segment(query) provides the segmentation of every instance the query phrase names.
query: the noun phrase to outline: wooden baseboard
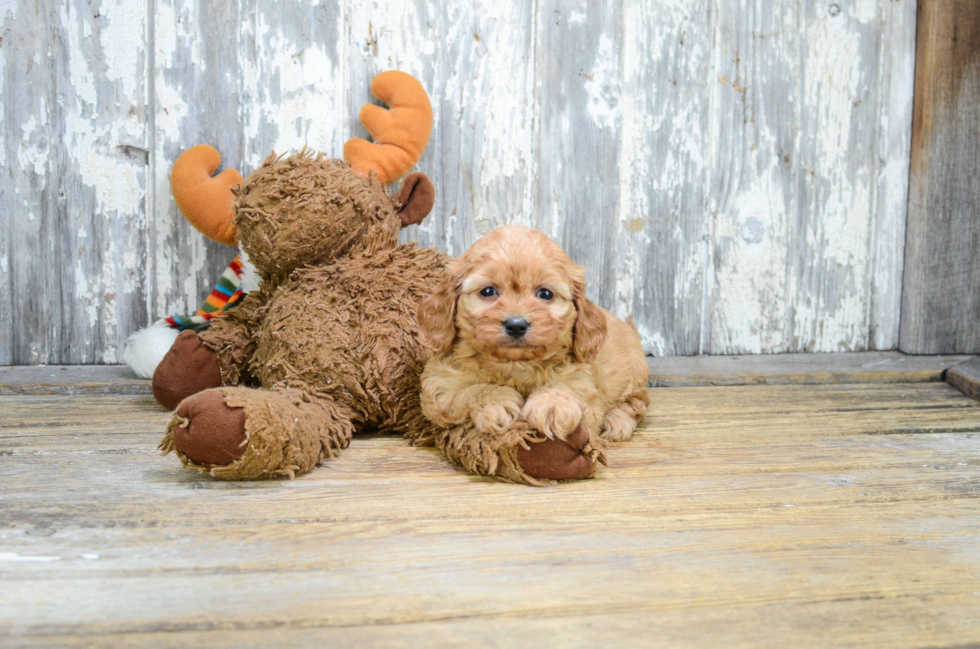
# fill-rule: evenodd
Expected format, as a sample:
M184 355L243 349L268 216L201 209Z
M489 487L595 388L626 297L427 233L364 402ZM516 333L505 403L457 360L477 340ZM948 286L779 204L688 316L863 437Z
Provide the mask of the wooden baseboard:
M685 387L708 386L873 383L911 383L944 381L947 369L955 366L963 368L955 378L961 383L952 383L971 396L967 389L971 385L979 392L980 362L973 356L913 356L891 351L829 354L803 354L673 357L648 357L651 387ZM17 366L0 368L0 395L33 394L111 394L152 395L150 381L137 378L127 366L74 365L70 366Z
M648 357L651 387L672 387L809 384L884 383L942 382L946 369L972 358L964 355L936 356L914 356L895 351L821 354L790 354L768 355L676 357Z
M980 401L980 357L976 357L952 367L946 372L946 381L957 388L966 395Z
M30 394L35 395L58 394L87 394L94 395L103 394L152 395L151 380L138 378L128 366L120 365L65 365L63 366L12 366L0 368L0 395Z

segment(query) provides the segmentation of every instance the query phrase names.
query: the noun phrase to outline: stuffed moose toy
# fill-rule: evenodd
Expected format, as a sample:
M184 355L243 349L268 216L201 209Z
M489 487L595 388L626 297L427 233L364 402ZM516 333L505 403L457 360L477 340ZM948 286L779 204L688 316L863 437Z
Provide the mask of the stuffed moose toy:
M165 452L175 451L184 466L219 478L236 480L294 476L308 471L349 444L355 431L401 432L418 445L434 445L471 472L537 485L551 480L590 477L603 459L601 441L581 430L565 441L545 439L521 421L502 434L489 436L465 425L440 429L421 416L419 384L427 353L417 338L416 307L439 286L450 258L437 250L397 242L401 227L420 222L434 206L434 186L422 172L406 176L394 197L385 188L406 174L422 156L432 129L432 109L423 87L408 74L390 70L377 76L372 83L373 94L391 107L365 105L359 116L375 143L356 138L346 142L343 161L303 152L287 157L272 155L244 181L233 169L212 177L221 160L215 149L200 144L177 159L170 177L174 196L184 216L209 237L231 243L237 240L261 276L261 284L235 307L216 316L205 331L182 331L153 375L153 393L160 404L175 411L160 448Z

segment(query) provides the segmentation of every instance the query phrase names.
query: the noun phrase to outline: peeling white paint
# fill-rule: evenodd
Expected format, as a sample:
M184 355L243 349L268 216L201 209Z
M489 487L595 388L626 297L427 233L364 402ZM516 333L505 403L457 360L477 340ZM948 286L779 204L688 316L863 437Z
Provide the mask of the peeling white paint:
M85 35L80 33L85 20L79 20L70 3L64 2L61 9L61 27L67 38L70 55L68 60L71 88L78 101L84 103L89 111L94 111L98 101L95 80L88 62L83 53L83 44L85 40Z
M18 149L18 161L23 168L31 168L43 183L45 177L48 163L50 159L50 151L47 140L41 132L34 138L34 133L39 129L38 119L32 114L22 126L22 142Z
M713 224L709 306L710 340L707 349L713 353L801 351L828 352L894 347L897 343L904 205L911 103L881 102L875 79L910 79L901 94L910 102L914 31L907 28L914 19L914 6L868 0L793 8L807 15L803 34L782 27L802 24L790 11L778 26L779 38L753 41L752 52L775 47L766 67L750 64L731 32L719 31L714 69L717 131L711 138L715 145L709 160L735 160L736 167L718 167L712 195ZM879 61L868 58L873 37L889 42ZM902 160L892 181L881 180L889 160ZM741 111L740 120L725 120L726 111ZM735 23L734 30L753 30L757 27ZM875 34L892 30L894 40ZM900 120L901 128L889 127L890 119ZM778 103L780 90L787 92L782 103Z
M125 0L102 0L99 12L105 21L105 27L100 30L100 40L105 68L105 79L121 83L122 96L128 99L136 98L139 84L142 80L142 56L145 40L146 9L144 4ZM88 28L89 24L86 20L83 24Z
M665 338L660 332L652 331L644 325L634 321L641 338L641 343L646 354L656 356L663 356L667 355L667 344Z
M21 53L5 39L0 66L28 63L39 71L60 46L67 55L55 113L43 74L37 96L10 88L9 74L0 79L0 164L19 175L5 195L26 228L49 222L34 194L42 190L66 203L67 290L78 305L77 328L65 338L80 360L113 362L134 310L153 307L152 317L196 309L233 251L211 248L175 213L167 179L175 154L202 139L244 145L225 155L224 165L248 172L274 148L283 153L306 145L336 155L349 135L362 132L354 119L371 77L382 69L401 68L422 80L433 100L437 131L422 164L438 186L436 212L410 233L458 255L481 234L503 223L528 223L561 240L594 215L578 208L594 204L602 213L608 250L592 259L601 302L620 316L635 315L647 350L660 354L692 349L677 341L701 330L702 352L834 351L894 346L898 333L914 56L914 3L871 0L780 7L680 0L627 0L597 21L589 4L555 8L543 3L346 2L332 14L313 1L289 9L263 4L235 25L209 24L202 0L159 0L154 7L153 147L147 143L146 4L101 0L91 6L72 0L47 8L59 37L54 44ZM37 361L53 359L58 330L47 321L20 352ZM205 92L228 92L235 120L208 115L199 101ZM553 58L542 43L567 43L564 38L590 44L574 64ZM8 27L20 23L29 5L0 0L0 20ZM160 289L138 298L148 266ZM215 37L236 43L219 59L209 46ZM153 150L153 178L139 162L139 149ZM551 111L543 128L545 108L574 95L575 102ZM618 167L599 170L612 186L595 182L597 161ZM557 96L542 96L542 79L548 79ZM16 254L0 268L20 268ZM62 123L47 123L51 114L65 115ZM147 212L147 182L155 196ZM579 191L567 179L583 178Z
M618 193L619 216L616 240L618 249L623 252L615 268L614 282L615 300L610 306L613 313L621 318L631 317L636 299L637 274L642 272L634 248L638 234L646 238L645 222L649 215L649 208L646 179L650 177L645 135L650 121L642 102L643 95L639 93L628 93L621 98L620 110L622 118L619 123L621 141L618 164L620 169ZM623 84L630 88L642 83L645 68L644 51L638 31L640 8L634 4L625 7L623 57ZM594 92L586 83L591 102L595 101ZM590 115L597 120L590 103ZM617 62L611 60L607 65L612 66Z
M191 313L197 310L199 304L205 300L200 295L197 287L200 271L205 267L206 259L206 248L204 238L195 238L191 244L191 262L188 268L182 269L185 274L183 297L183 303L179 313Z
M588 113L599 128L614 128L618 122L621 87L619 82L618 57L614 52L614 45L608 34L601 34L592 70L586 77L584 86L588 94Z
M876 0L853 0L852 2L846 3L840 3L844 6L848 7L847 14L851 19L865 24L872 22L878 17L879 2Z
M255 141L263 130L271 127L276 134L269 147L279 152L298 150L304 145L334 155L339 155L342 148L343 124L347 111L344 101L348 84L330 53L323 46L295 43L286 36L281 25L267 16L260 5L255 16L254 37L265 55L259 59L243 61L242 80L245 87L250 89L249 102L244 109L245 116L244 131L247 139ZM256 149L247 162L253 168L260 165L269 150Z
M785 202L781 185L768 178L757 178L759 184L742 189L734 199L729 210L718 212L715 222L714 240L728 242L723 269L713 268L709 275L713 280L712 288L716 297L714 310L708 314L713 327L726 332L727 339L716 343L735 347L747 353L785 350L783 283L788 255L786 242L780 233L786 218L783 209ZM763 233L760 238L744 236L747 223L756 223Z
M71 146L69 151L81 182L95 192L97 213L105 219L110 220L122 215L137 215L141 211L145 193L140 169L129 160L115 153L109 153L111 142L118 141L111 128L100 128L76 113L70 112L66 119L66 140Z
M6 166L6 143L5 130L0 127L0 167ZM0 100L0 125L5 123L5 103ZM4 50L0 48L0 70L6 70L6 62ZM0 73L0 99L4 97L4 85L5 75ZM0 5L0 16L6 17L7 11Z

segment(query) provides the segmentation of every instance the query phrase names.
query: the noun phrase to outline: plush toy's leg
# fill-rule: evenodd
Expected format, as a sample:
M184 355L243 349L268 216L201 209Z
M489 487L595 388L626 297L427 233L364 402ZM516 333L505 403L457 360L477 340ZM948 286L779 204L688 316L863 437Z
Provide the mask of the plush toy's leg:
M599 463L606 464L603 440L580 426L563 440L547 439L525 421L517 421L503 434L481 432L470 424L441 429L429 424L425 433L414 440L417 445L435 445L450 459L473 473L493 476L510 481L540 486L559 480L583 479L593 477Z
M217 357L214 352L203 345L195 331L186 329L178 335L176 341L155 370L152 382L152 388L154 396L158 402L167 409L174 409L182 400L203 390L221 385L221 376Z
M592 436L584 425L581 425L563 440L557 439L537 438L531 441L528 447L518 447L517 452L517 459L524 473L536 479L567 480L589 478L595 475L598 463L606 464L601 438Z
M174 450L185 466L223 479L244 480L296 475L309 471L322 459L333 456L349 444L354 428L351 422L351 413L328 398L316 397L297 389L256 389L240 387L223 387L194 394L179 404L160 447L166 453Z

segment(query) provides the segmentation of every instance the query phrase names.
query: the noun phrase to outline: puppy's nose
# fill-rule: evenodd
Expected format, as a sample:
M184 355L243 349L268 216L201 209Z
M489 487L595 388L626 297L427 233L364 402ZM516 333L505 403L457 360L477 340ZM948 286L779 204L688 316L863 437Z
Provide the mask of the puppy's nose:
M503 321L503 326L507 334L511 337L516 339L523 337L529 328L529 324L525 318L521 317L510 317Z

